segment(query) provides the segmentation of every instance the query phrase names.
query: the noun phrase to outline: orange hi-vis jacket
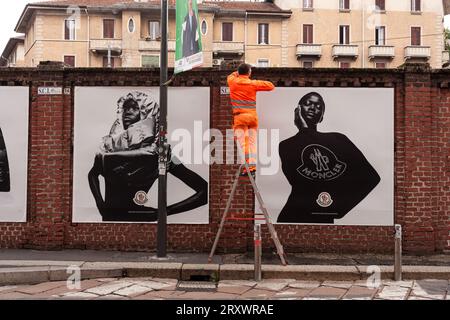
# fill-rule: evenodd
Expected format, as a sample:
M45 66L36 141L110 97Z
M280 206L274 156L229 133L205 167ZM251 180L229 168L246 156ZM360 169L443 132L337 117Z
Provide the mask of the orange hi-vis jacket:
M239 75L237 71L228 76L227 81L230 91L231 104L233 109L233 114L250 113L256 113L256 93L259 91L270 91L274 89L274 85L270 81L255 80L251 80L248 75Z

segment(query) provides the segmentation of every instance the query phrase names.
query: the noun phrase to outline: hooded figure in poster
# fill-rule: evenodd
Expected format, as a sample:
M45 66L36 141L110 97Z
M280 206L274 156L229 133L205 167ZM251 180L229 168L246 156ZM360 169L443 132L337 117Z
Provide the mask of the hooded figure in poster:
M9 166L6 147L1 129L0 130L0 192L10 192L10 177Z
M108 135L104 137L99 151L95 157L94 165L88 176L90 187L103 221L142 221L149 222L157 220L157 209L145 206L148 200L148 193L155 181L159 176L158 163L159 106L153 98L142 92L132 92L118 99L117 118ZM195 191L194 195L167 208L168 215L185 212L207 204L208 183L197 174L187 168L174 156L169 157L168 171ZM100 190L99 175L105 177L105 196L103 197Z
M321 95L315 92L311 92L302 97L295 111L295 124L299 130L296 135L281 142L279 146L279 153L282 163L282 170L292 187L292 191L278 218L278 223L319 223L334 224L334 219L341 219L366 197L380 182L380 177L362 153L345 135L338 133L323 133L317 131L317 126L323 119L325 111L325 103Z

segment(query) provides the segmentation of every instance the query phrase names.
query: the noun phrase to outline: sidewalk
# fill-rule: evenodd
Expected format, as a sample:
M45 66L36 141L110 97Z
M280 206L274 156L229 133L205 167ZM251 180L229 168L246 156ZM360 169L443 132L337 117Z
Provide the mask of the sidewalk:
M208 255L187 253L177 254L168 254L167 259L158 259L153 253L143 252L121 252L81 250L46 251L22 250L0 250L0 286L8 285L29 284L41 283L49 281L66 281L70 273L69 267L81 269L81 279L119 278L126 277L130 278L149 277L182 280L204 280L208 281L241 280L254 279L253 257L241 254L216 255L211 265L207 263ZM288 255L289 266L282 266L277 256L273 254L264 253L262 271L264 279L292 279L304 281L351 281L366 280L374 271L368 266L378 266L381 278L386 280L393 279L393 256L378 255L296 254ZM403 256L403 280L439 279L450 280L450 255L434 255L432 256Z

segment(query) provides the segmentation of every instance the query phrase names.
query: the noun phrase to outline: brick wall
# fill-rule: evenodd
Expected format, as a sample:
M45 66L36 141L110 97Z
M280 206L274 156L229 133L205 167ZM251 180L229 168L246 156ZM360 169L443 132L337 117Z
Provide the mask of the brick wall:
M73 95L37 96L38 86L60 86L71 89L75 86L159 86L159 73L154 70L130 69L62 69L56 66L43 66L36 69L0 69L0 86L30 86L29 158L27 223L0 223L0 248L61 249L68 248L155 251L156 226L147 224L122 224L72 223L72 179ZM395 88L395 222L402 224L404 231L403 251L413 253L450 252L450 70L430 70L426 65L407 65L401 70L354 70L320 69L314 71L298 69L267 69L254 71L255 78L266 78L280 87L386 87ZM281 225L275 226L287 252L372 252L387 253L393 251L393 227ZM214 165L210 169L210 225L168 225L168 245L170 251L185 252L209 252L231 187L236 165ZM230 70L201 69L177 76L172 86L207 86L211 88L211 128L216 128L224 132L231 127L232 120L228 96L220 95L220 86L224 86L226 77ZM219 252L245 252L253 247L252 222L228 223L219 245ZM232 208L234 212L251 212L254 208L252 189L248 182L240 186ZM264 226L263 242L266 249L272 248L269 234Z

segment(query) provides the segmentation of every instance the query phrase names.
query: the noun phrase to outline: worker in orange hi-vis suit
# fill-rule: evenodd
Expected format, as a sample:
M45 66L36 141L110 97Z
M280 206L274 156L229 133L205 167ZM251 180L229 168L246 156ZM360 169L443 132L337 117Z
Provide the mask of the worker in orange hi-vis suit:
M250 80L251 72L251 65L243 63L239 66L237 71L228 76L227 80L230 91L231 102L234 118L233 127L238 144L244 151L246 161L249 165L250 172L253 176L256 172L257 154L257 139L258 119L256 109L256 93L259 91L272 91L275 87L270 81ZM241 175L247 175L245 168Z

